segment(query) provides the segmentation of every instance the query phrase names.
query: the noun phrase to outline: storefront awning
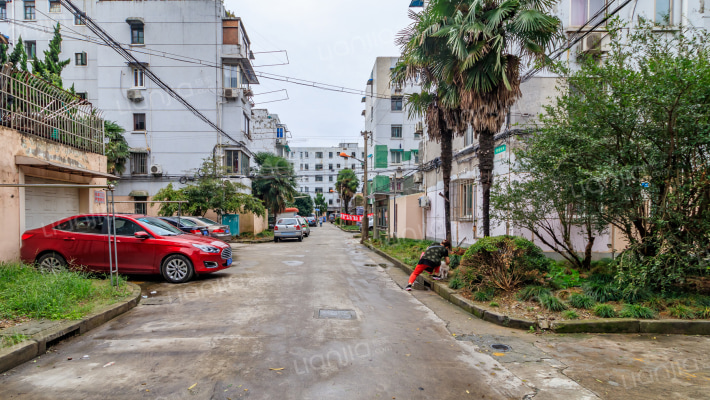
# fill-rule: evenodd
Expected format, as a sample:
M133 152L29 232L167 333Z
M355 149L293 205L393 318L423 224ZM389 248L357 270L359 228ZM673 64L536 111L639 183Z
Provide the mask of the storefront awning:
M134 190L129 193L129 197L149 197L149 195L148 191L136 190Z
M70 174L98 178L105 178L113 180L117 180L121 178L107 173L70 166L49 161L21 155L15 155L15 164L19 166L24 166L56 171Z

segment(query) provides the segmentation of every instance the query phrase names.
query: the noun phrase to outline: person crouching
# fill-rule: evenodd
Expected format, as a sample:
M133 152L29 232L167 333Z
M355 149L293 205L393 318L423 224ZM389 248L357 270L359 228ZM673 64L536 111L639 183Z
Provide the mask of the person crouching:
M447 266L450 262L449 253L452 247L449 240L443 240L440 244L430 246L422 253L417 266L409 278L408 284L404 290L410 291L412 290L412 286L418 276L425 271L429 273L436 280L440 280L439 273L442 260L446 261Z

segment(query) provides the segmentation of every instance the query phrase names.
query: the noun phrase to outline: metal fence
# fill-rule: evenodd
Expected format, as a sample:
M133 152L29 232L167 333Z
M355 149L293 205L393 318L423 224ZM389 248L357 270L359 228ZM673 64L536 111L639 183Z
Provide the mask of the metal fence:
M23 133L39 137L92 153L104 155L104 122L101 116L101 111L93 107L92 104L30 73L14 70L10 64L5 64L0 71L0 124Z

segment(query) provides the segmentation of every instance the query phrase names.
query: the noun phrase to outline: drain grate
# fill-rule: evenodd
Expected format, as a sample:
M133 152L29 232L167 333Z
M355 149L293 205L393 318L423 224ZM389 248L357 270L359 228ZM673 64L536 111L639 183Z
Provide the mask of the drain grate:
M342 310L322 309L318 310L317 318L322 319L332 319L349 320L353 320L358 318L354 310Z
M495 350L501 351L503 352L507 352L511 350L511 347L507 345L501 344L494 344L490 346Z

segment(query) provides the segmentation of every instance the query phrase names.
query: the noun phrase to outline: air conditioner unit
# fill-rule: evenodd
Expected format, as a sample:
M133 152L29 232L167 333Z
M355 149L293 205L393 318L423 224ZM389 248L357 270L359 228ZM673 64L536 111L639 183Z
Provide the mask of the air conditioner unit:
M418 184L424 183L423 182L423 174L422 172L418 172L413 175L413 183Z
M228 99L236 99L238 96L238 89L230 88L225 88L223 91L223 96Z
M424 126L423 122L417 122L415 128L415 134L423 134L424 128Z
M127 91L127 97L130 101L139 102L143 100L144 100L143 93L142 95L142 90L136 89L130 89L128 90Z
M150 166L150 173L154 175L161 175L163 174L163 170L161 165L157 164L154 164Z
M419 204L420 208L426 208L426 209L430 208L430 201L428 197L426 196L421 196L423 197L419 197Z
M277 145L281 145L283 141L282 139L276 139L276 143Z
M582 51L586 53L593 54L597 54L610 51L610 38L607 33L597 32L591 32L584 37L582 41Z

